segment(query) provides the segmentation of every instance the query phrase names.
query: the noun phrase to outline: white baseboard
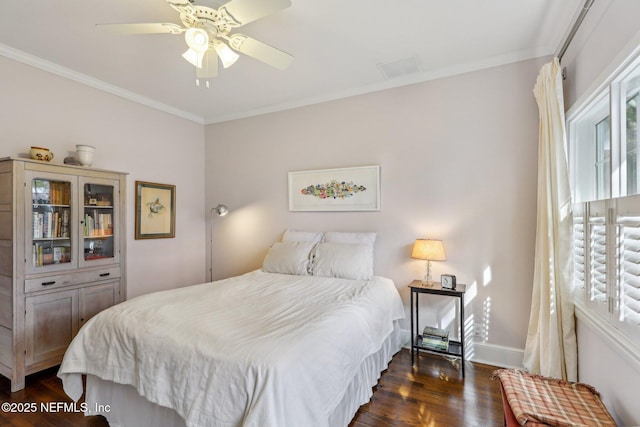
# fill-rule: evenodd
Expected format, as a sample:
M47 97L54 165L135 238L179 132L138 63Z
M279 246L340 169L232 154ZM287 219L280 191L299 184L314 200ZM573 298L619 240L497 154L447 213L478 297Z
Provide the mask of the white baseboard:
M469 360L476 362L495 366L503 368L512 368L524 370L523 362L524 350L515 348L472 341L468 344L465 352Z
M522 363L524 355L524 350L515 348L479 342L472 340L466 343L465 352L467 359L474 362L490 365L502 368L512 368L524 370L525 369ZM402 337L405 348L409 349L410 335L410 331L402 330Z

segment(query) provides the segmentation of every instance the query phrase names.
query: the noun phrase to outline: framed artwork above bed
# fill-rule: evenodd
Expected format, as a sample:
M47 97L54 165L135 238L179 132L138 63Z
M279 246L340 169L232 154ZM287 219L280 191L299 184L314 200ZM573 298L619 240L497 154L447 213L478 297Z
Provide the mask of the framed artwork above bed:
M171 238L175 237L176 193L176 185L161 184L141 181L135 181L135 197L136 201L135 220L135 239Z
M289 198L289 211L380 211L380 165L369 166L288 172Z

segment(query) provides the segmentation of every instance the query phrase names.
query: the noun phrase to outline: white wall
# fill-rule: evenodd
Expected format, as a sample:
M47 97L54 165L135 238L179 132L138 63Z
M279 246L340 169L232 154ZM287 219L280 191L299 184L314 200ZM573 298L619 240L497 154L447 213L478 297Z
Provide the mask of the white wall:
M262 116L206 126L206 209L225 202L233 212L214 221L214 278L221 278L259 268L269 245L280 238L284 229L376 231L376 273L393 279L408 306L407 283L424 274L424 262L410 259L411 247L417 237L443 238L448 261L433 263L434 276L450 272L469 287L466 312L469 322L486 320L489 330L486 344L520 351L524 346L530 307L535 228L538 115L532 91L542 60L534 60ZM378 212L288 212L287 171L380 164L382 179L382 209ZM454 321L453 303L433 297L428 301L446 319L444 327ZM423 308L421 319L432 323L436 320Z
M594 2L584 21L562 60L562 65L566 70L567 77L564 81L565 106L568 110L582 97L590 93L590 89L601 82L612 71L608 68L624 53L638 45L634 41L640 29L640 22L637 18L640 14L640 2L629 0L599 0Z
M582 102L610 74L621 59L640 44L640 2L621 0L601 0L596 2L563 59L563 64L567 69L567 78L564 83L566 104L568 109L578 102ZM638 407L638 396L640 396L640 368L628 359L616 353L616 348L599 334L585 321L579 317L577 325L578 335L579 371L579 380L594 385L602 394L603 400L621 426L640 425L640 411Z
M0 157L26 155L31 145L49 147L56 156L52 163L61 163L66 156L72 154L77 143L93 145L97 148L93 167L127 172L127 232L128 298L144 293L202 282L205 277L205 220L203 195L204 191L204 137L203 126L126 100L0 56L0 128L1 132ZM136 180L164 183L176 185L177 207L176 239L134 240L134 184Z

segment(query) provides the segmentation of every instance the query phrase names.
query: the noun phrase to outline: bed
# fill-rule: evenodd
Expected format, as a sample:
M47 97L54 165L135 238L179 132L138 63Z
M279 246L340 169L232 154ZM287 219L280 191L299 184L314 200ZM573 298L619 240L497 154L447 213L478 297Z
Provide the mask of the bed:
M361 405L367 402L381 373L401 346L398 323L404 316L404 308L394 283L389 279L373 275L373 233L308 233L287 231L281 241L271 247L260 270L223 280L140 296L101 312L84 325L68 348L58 373L66 393L77 402L84 392L82 376L86 375L86 415L103 414L112 426L189 426L346 426Z

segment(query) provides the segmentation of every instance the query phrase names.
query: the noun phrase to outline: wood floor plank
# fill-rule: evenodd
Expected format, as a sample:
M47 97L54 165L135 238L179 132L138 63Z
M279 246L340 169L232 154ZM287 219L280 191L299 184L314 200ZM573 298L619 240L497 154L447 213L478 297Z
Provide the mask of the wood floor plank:
M409 350L403 349L394 358L376 386L370 402L360 408L349 427L487 427L504 425L499 384L490 378L496 367L469 362L465 364L466 378L462 379L459 362L439 355L421 354L412 368ZM0 402L33 402L39 406L41 402L71 402L62 389L61 381L56 377L57 367L27 377L25 389L14 393L10 393L10 383L6 378L0 377ZM29 414L0 412L0 426L16 427L108 427L107 421L101 416L85 417L81 412L44 412L39 410Z
M411 358L408 350L403 349L393 360L375 388L371 401L360 408L350 427L422 426L429 427L451 426L460 427L482 427L503 425L503 415L499 384L490 378L492 373L497 367L467 362L465 366L466 376L463 380L459 368L460 361L437 355L421 354L417 360L415 366L411 368Z

